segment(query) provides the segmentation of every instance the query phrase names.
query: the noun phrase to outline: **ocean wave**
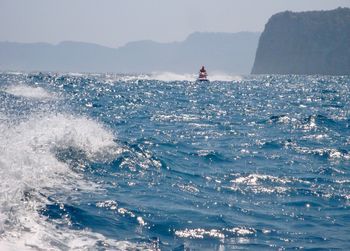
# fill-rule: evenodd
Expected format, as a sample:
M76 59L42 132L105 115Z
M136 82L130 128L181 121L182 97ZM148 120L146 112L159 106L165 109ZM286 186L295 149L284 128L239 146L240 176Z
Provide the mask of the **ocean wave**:
M96 248L101 244L113 247L113 250L117 250L122 246L131 246L125 242L118 242L110 240L99 234L86 231L77 231L64 227L60 230L45 217L39 213L41 209L52 202L48 198L55 191L60 191L60 193L72 195L76 190L96 191L97 185L85 180L81 174L72 170L68 164L57 159L56 150L73 147L79 149L85 153L86 158L95 161L107 161L118 153L120 149L114 142L114 135L97 122L83 117L77 118L72 115L63 114L51 115L33 115L30 119L17 124L1 125L0 146L1 157L0 164L1 181L0 208L0 247L11 250L26 250L31 248L45 250L62 250L71 249L82 250L88 248Z
M292 189L292 185L296 183L306 183L305 181L294 178L281 177L271 176L273 175L257 174L242 175L240 174L232 174L235 178L230 181L230 186L223 186L225 188L232 191L236 191L240 192L244 194L248 193L259 194L263 193L270 194L283 194Z
M137 222L140 226L144 226L147 225L147 224L141 216L136 216L136 214L129 210L125 208L119 207L117 202L113 200L107 200L105 201L101 201L96 203L95 206L98 208L106 208L104 209L115 211L122 216L128 216L131 218L135 218Z
M320 77L290 76L249 76L240 81L194 84L190 81L167 81L151 80L150 75L39 73L13 75L0 73L0 178L0 250L160 250L194 249L203 250L226 249L270 249L317 248L321 246L326 249L339 248L349 249L347 231L349 196L350 125L349 112L349 78L322 77L326 82L318 83ZM3 91L16 83L34 88L40 87L53 96L53 99L27 98ZM336 94L320 91L325 88L337 90Z
M20 84L18 85L12 85L8 87L4 90L5 92L18 97L22 97L32 99L48 100L57 98L57 97L43 88L41 87L36 87Z
M294 131L294 129L299 130L303 132L319 132L323 134L327 131L329 131L337 133L347 129L346 121L343 116L336 116L332 115L326 116L318 114L313 114L306 117L302 117L298 114L290 115L292 114L283 114L279 115L271 115L268 119L257 121L258 124L274 124L280 127L291 127Z
M308 147L302 147L296 146L298 147L294 147L294 151L295 150L300 153L305 154L309 154L321 157L324 157L330 160L350 160L350 154L347 150L343 149L327 148L328 147L322 148L313 148L315 149Z

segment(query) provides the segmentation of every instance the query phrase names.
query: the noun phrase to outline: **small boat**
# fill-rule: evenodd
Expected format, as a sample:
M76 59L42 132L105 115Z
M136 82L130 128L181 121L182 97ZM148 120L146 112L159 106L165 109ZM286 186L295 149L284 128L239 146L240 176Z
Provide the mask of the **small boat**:
M207 77L207 73L204 66L203 65L199 72L199 75L197 79L198 82L210 82L208 78Z

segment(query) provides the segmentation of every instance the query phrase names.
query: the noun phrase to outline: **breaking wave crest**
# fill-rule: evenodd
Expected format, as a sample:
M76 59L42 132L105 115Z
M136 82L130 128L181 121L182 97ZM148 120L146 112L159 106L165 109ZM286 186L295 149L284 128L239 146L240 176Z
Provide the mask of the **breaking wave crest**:
M82 250L89 248L98 248L99 244L105 247L111 247L115 250L130 248L136 248L132 243L109 240L100 234L94 233L88 230L80 231L64 227L60 230L44 216L39 211L52 202L48 198L56 191L71 195L76 190L94 191L98 186L84 179L82 173L73 170L68 163L60 161L57 157L57 152L62 149L73 148L83 152L85 157L91 161L106 161L120 152L120 148L115 143L113 134L95 121L82 117L75 117L66 114L42 115L32 116L29 120L14 124L0 124L0 151L1 155L0 166L0 173L2 178L0 200L0 250L28 250L32 248L40 250L65 250L69 249Z

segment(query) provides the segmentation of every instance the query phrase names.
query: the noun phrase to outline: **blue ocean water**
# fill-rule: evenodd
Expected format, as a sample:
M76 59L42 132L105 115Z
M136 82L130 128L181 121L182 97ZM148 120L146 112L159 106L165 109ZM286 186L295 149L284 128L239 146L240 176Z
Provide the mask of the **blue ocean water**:
M296 249L315 250L350 250L350 76L251 76L213 81L209 83L195 83L192 79L168 77L112 75L108 74L0 73L0 250L292 250Z

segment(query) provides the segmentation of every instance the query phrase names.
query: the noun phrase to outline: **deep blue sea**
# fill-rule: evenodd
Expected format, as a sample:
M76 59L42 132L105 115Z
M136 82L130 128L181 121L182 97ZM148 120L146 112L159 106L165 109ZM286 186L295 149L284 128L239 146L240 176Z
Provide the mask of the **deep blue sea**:
M280 250L350 250L350 76L218 76L209 83L195 83L192 77L172 74L152 75L30 73L2 72L0 79L0 250Z

